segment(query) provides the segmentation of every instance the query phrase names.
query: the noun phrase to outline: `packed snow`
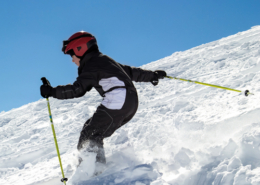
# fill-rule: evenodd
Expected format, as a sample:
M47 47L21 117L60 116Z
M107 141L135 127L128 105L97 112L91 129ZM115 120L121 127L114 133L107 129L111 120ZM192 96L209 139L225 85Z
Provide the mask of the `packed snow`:
M165 58L140 67L153 70L159 69L166 70L169 76L183 78L227 87L244 91L248 89L254 94L247 97L242 93L224 90L192 83L169 79L160 80L159 85L154 87L151 83L135 83L139 96L139 108L134 118L127 124L119 129L109 138L105 139L105 148L107 160L107 167L101 175L88 180L83 184L93 184L112 185L125 184L142 185L146 184L159 185L260 185L260 59L260 26L255 26L249 30L206 44L181 52L177 52ZM0 184L7 185L51 185L64 184L59 181L62 177L49 120L46 99L40 100L9 111L0 113ZM69 179L76 168L77 160L77 152L76 148L80 132L85 121L90 118L102 99L94 89L83 97L69 100L59 100L50 98L51 109L65 175ZM94 168L87 164L86 168Z

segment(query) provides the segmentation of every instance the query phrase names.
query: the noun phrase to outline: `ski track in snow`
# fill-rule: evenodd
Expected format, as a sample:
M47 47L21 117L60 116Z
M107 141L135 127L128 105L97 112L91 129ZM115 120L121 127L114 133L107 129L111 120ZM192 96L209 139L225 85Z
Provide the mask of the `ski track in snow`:
M139 108L134 118L127 124L119 129L109 138L105 139L105 147L108 164L112 164L103 174L85 183L92 184L128 184L141 185L145 184L164 185L260 185L260 122L259 118L260 106L260 26L255 26L249 30L181 52L177 52L169 56L141 67L145 69L155 70L159 69L167 71L168 75L223 86L240 90L249 90L256 95L245 97L240 93L213 88L186 82L168 79L160 80L159 85L155 87L149 83L135 83L139 97ZM50 126L46 100L42 99L10 111L0 113L0 184L7 185L51 185L62 184L60 180L62 176L53 139L52 131ZM92 115L102 99L94 90L80 98L62 101L50 98L51 109L65 175L68 179L75 168L76 162L76 147L81 129L86 120Z

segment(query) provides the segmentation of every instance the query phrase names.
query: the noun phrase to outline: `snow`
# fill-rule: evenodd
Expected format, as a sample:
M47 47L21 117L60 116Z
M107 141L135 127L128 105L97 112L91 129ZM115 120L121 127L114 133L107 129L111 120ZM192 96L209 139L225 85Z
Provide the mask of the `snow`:
M89 180L86 184L128 184L141 185L145 184L162 185L260 185L260 122L259 118L260 104L260 26L254 26L249 30L181 52L177 52L169 56L141 67L146 69L154 70L159 69L167 71L168 75L227 87L244 91L248 89L255 94L247 97L240 93L169 79L160 80L159 85L155 87L149 83L136 83L139 96L139 108L134 118L127 124L118 130L109 138L105 139L105 148L108 165L104 173L97 177ZM0 113L0 184L9 185L17 184L22 185L49 185L64 184L59 181L62 177L49 120L46 99L42 99L10 111ZM68 179L75 170L77 161L77 152L76 147L81 129L86 120L90 117L103 99L93 90L81 98L60 101L56 99L50 98L51 109L65 175Z

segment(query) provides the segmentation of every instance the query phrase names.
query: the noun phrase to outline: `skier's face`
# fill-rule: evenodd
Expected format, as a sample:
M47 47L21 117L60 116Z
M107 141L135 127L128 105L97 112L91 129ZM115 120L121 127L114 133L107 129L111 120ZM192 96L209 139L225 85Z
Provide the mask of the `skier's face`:
M79 58L74 55L72 57L72 62L74 62L79 68L80 64L80 58Z

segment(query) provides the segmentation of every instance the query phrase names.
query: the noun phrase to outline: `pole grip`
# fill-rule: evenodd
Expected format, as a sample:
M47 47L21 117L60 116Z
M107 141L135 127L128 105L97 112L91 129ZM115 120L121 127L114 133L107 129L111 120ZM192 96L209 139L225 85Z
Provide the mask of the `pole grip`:
M46 85L51 86L49 81L44 77L41 78L41 79L43 83L43 85Z
M47 85L47 79L44 77L41 78L41 79L43 83L43 85Z

